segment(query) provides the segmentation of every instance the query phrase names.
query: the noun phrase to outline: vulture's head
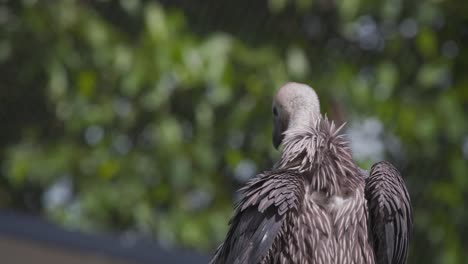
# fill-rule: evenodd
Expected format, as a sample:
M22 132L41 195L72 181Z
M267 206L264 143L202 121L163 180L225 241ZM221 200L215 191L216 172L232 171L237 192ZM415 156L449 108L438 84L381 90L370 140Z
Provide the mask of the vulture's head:
M285 131L291 128L309 127L313 125L320 116L320 109L318 97L314 90L307 85L298 83L290 82L281 87L276 94L274 98L272 111L273 115L273 146L277 149L283 140Z

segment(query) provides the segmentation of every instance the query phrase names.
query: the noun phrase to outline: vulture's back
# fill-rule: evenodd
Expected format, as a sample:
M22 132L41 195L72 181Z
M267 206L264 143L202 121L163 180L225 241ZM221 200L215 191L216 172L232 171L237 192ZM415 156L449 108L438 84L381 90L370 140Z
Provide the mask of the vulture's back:
M293 263L308 263L321 264L334 263L338 264L365 263L374 263L373 252L368 238L366 201L363 194L364 183L359 188L345 195L333 195L327 197L326 193L309 188L306 189L304 198L302 201L302 208L296 217L291 219L288 223L288 235L287 242L288 252L295 252L290 257Z

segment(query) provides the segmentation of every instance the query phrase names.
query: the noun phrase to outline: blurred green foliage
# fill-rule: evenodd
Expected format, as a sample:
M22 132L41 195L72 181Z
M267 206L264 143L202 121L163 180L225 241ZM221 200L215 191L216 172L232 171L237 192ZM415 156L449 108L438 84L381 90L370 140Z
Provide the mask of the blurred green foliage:
M273 92L288 80L305 82L315 87L322 101L322 110L338 122L349 121L352 127L360 127L366 119L378 120L384 126L377 139L384 145L383 157L397 164L407 181L413 200L415 215L415 229L410 263L467 263L468 212L463 209L468 196L468 78L464 73L468 55L462 47L468 38L466 4L454 1L362 1L318 1L306 0L234 1L224 2L209 0L202 4L187 0L167 1L40 1L24 0L20 1L0 1L0 117L2 121L0 133L0 206L42 213L61 224L82 230L131 232L151 236L170 246L185 246L208 252L224 238L233 203L237 198L235 190L256 173L271 166L277 156L271 145L270 103ZM369 166L378 156L355 156L360 165Z

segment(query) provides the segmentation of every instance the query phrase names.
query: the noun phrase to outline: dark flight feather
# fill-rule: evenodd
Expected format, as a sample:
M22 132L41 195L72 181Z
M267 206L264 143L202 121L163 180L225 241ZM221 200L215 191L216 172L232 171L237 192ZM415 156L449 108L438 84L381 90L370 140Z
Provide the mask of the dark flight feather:
M402 178L399 172L393 165L388 162L383 161L373 165L366 183L365 193L369 208L369 216L371 237L375 253L377 264L405 264L407 259L409 245L412 229L412 211L409 194Z
M281 236L281 228L286 217L286 214L295 214L299 205L299 198L304 195L303 183L300 182L302 179L290 171L282 170L265 172L252 181L245 187L240 190L246 195L236 207L235 217L230 221L231 225L225 241L218 249L211 263L259 263L272 247L274 242L279 240Z

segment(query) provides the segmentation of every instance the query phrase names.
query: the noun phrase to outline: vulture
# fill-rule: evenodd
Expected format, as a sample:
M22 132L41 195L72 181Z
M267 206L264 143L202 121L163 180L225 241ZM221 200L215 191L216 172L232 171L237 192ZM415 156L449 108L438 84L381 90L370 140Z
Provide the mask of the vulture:
M409 195L401 175L393 165L385 161L374 164L368 173L354 164L347 139L340 131L343 126L339 127L320 114L319 100L314 90L305 84L287 83L279 89L274 98L272 111L273 117L273 145L277 148L282 145L281 156L271 170L261 173L241 189L243 197L236 206L225 241L218 247L210 263L259 263L366 264L401 264L406 262L412 226L412 212Z

